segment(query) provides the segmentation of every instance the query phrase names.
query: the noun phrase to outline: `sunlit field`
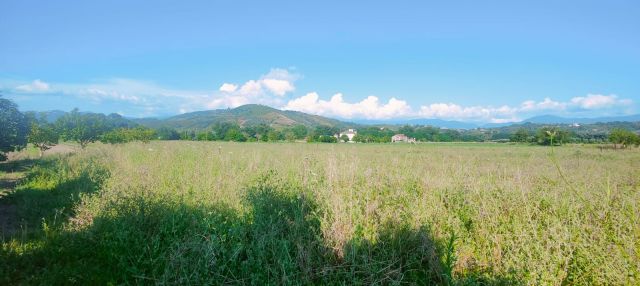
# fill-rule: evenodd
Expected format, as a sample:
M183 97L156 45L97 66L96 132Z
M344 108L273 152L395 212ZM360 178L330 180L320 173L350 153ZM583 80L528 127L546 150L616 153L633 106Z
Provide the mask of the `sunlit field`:
M546 285L637 285L640 281L640 149L600 150L593 146L544 147L500 144L338 144L181 142L176 141L115 145L93 144L74 153L49 155L40 160L33 155L2 165L2 177L20 169L21 164L34 164L6 199L15 204L19 227L3 231L0 258L0 284L254 284L335 284Z

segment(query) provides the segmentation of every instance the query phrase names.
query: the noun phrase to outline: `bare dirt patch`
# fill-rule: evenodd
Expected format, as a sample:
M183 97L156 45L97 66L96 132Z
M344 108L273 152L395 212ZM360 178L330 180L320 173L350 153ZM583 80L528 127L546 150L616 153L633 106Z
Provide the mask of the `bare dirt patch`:
M76 146L69 145L65 144L59 144L52 147L44 152L44 155L57 154L64 154L76 152Z

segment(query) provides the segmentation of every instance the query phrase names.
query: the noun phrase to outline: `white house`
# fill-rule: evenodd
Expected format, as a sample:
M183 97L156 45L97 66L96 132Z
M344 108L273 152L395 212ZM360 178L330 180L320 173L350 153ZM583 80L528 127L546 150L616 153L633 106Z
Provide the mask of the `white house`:
M411 138L403 134L396 134L391 137L391 142L400 142L415 143L416 141L416 139L415 138Z
M344 135L346 135L348 138L349 142L352 142L354 137L357 135L357 130L353 129L348 129L348 130L340 132L337 137L340 141L340 138Z

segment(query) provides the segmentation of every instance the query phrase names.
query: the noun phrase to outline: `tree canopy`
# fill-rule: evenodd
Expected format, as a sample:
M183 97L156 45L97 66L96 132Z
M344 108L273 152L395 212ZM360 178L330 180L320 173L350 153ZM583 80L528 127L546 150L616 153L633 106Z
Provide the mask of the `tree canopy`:
M637 145L640 144L640 139L638 135L628 130L619 128L617 128L612 130L609 136L609 141L615 144L619 144L624 148L628 146L629 145L633 144Z
M24 147L27 143L27 137L29 130L28 119L18 109L17 105L9 99L2 98L0 94L0 160L5 160L6 156L5 153Z
M58 144L59 138L59 134L55 128L53 124L48 123L45 121L39 121L35 120L31 122L31 129L28 136L28 142L32 144L38 148L40 152L40 156L42 156L43 152Z

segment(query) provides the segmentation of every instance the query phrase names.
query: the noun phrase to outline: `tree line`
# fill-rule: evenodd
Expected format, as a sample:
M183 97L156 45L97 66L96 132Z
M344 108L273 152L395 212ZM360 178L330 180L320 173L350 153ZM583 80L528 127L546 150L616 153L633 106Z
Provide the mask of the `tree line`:
M265 142L292 141L304 140L307 142L337 142L337 138L333 136L339 132L337 127L323 126L317 126L314 128L309 128L303 125L296 125L279 130L265 124L261 124L242 127L235 123L231 122L217 122L209 128L202 130L189 130L178 132L169 128L165 127L158 129L158 134L167 134L159 139L178 140L211 141L259 142Z
M40 154L54 146L60 141L75 141L84 149L89 143L97 141L108 143L124 143L134 141L141 141L146 142L156 138L156 131L151 129L139 126L117 114L106 115L95 113L81 113L77 108L50 123L44 115L33 112L22 113L18 110L18 106L10 100L0 97L0 145L0 161L7 159L6 152L20 150L30 143L40 150Z
M510 136L510 142L529 143L533 143L541 145L561 145L567 143L594 143L585 140L574 133L557 127L541 127L534 133L524 128L520 128ZM613 143L616 148L619 146L625 148L631 145L639 146L640 142L640 136L632 131L622 128L613 128L602 142L608 142Z
M266 124L243 126L230 122L219 122L204 130L186 130L181 132L168 127L152 129L141 126L117 114L106 115L95 113L85 113L75 109L52 122L34 112L21 113L13 101L0 97L0 160L6 159L6 153L23 148L30 142L42 152L56 145L60 140L77 142L83 149L90 143L98 141L114 144L136 141L147 142L154 140L234 141L239 142L260 142L299 141L329 143L349 140L345 137L336 138L340 131L337 127L325 126L308 127L303 125L297 125L278 130ZM401 133L423 142L484 142L488 141L525 143L544 145L559 145L567 143L585 142L584 135L554 126L545 126L534 129L521 127L514 131L500 129L494 130L465 130L443 129L431 126L415 126L405 125L397 129L393 128L371 126L360 128L352 140L359 143L383 143L390 142L393 135ZM615 148L640 144L639 135L624 128L614 128L597 142L612 142Z

